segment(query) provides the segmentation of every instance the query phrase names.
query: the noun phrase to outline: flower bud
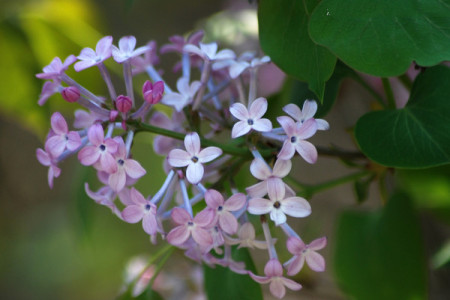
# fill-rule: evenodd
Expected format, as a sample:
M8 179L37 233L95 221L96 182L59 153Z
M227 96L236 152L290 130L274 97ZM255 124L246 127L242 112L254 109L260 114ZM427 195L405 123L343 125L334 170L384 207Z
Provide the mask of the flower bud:
M119 111L123 113L127 113L131 109L132 105L132 101L128 96L120 95L119 95L116 100L116 107L118 110Z
M154 104L158 103L161 99L164 91L164 83L161 81L156 82L152 86L152 83L148 80L144 83L143 88L143 96L146 102L151 103L149 104Z
M61 92L63 99L70 103L76 102L80 97L80 92L77 87L71 86L64 88Z
M111 110L110 113L109 120L110 122L114 122L118 115L119 114L117 110Z

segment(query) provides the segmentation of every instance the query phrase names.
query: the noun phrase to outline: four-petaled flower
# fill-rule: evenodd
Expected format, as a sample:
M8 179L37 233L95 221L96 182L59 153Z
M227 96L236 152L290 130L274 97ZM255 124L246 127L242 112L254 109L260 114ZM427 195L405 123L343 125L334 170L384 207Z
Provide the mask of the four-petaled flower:
M112 48L112 54L115 61L119 63L122 63L129 59L142 54L149 50L149 46L148 45L140 47L136 49L135 50L136 42L136 38L133 36L124 36L126 37L122 37L119 41L119 47L117 47L113 45Z
M240 210L245 204L246 202L246 197L243 193L238 193L232 196L225 202L222 195L217 191L212 189L208 189L205 194L205 200L208 207L214 212L220 227L223 231L229 234L233 234L237 232L238 228L238 223L235 216L230 212Z
M196 132L191 133L187 134L184 140L185 147L187 151L179 149L175 149L171 150L167 157L169 164L173 167L187 167L186 174L188 181L192 184L196 184L200 182L203 177L204 172L204 168L202 164L209 162L220 156L222 154L222 150L217 147L208 147L200 151L200 138Z
M81 60L74 64L74 69L78 72L93 66L101 63L112 55L112 43L113 39L112 36L106 36L99 40L96 46L95 52L93 49L87 47L81 50L80 54L77 58Z
M239 228L238 233L238 239L230 237L226 235L224 235L225 242L229 245L234 245L239 244L238 249L242 247L263 249L267 249L267 242L265 241L255 240L256 235L255 234L255 230L253 226L250 222L246 222L248 223L245 223Z
M272 123L267 119L262 117L267 110L267 99L260 97L252 102L249 111L242 103L235 103L230 107L230 111L232 115L236 118L240 120L233 126L232 131L232 138L236 138L243 135L247 134L252 129L256 131L263 132L267 132L272 130Z
M307 162L312 164L316 162L318 154L316 149L314 145L309 142L304 140L316 134L317 128L317 123L314 119L310 119L306 121L300 126L289 117L285 116L277 117L277 120L281 125L285 132L287 137L283 144L282 148L278 154L278 159L290 160L294 155L296 151L304 158Z
M327 241L326 237L319 238L306 245L303 241L296 237L290 237L287 242L287 248L290 253L294 255L289 261L284 264L287 268L287 274L292 276L298 273L302 268L304 264L305 260L309 267L314 271L319 272L323 272L325 269L325 261L323 257L315 251L323 249L326 245Z
M196 54L201 57L205 60L212 61L231 59L235 58L235 54L232 50L228 49L224 49L217 52L218 47L217 43L213 43L205 44L200 42L198 47L192 44L188 44L183 47L183 50L186 52Z
M171 230L168 234L167 237L168 242L172 244L177 246L181 245L187 241L191 235L194 241L201 246L209 246L213 243L213 239L210 232L209 233L209 228L214 220L214 212L210 210L204 210L199 212L193 219L185 209L176 207L172 211L171 216L174 222L179 225Z
M283 277L283 269L281 263L276 259L272 257L267 263L264 269L265 276L258 276L249 271L249 274L252 279L259 283L264 284L270 283L270 292L276 297L280 299L283 298L286 292L285 287L295 291L299 290L303 287L300 284L294 281L287 278Z
M150 235L155 235L158 227L156 217L157 209L155 205L151 202L143 197L141 193L134 188L132 188L130 192L130 197L133 203L125 207L125 208L122 212L122 216L125 221L129 223L136 223L142 220L142 225L145 232Z
M307 120L312 119L316 121L318 130L329 130L329 123L322 119L317 119L313 118L316 112L318 107L316 101L312 100L306 100L303 104L302 110L296 105L291 103L283 107L283 111L289 115L296 121L302 124Z
M52 132L45 145L45 149L50 152L52 156L56 158L60 156L66 149L73 151L81 146L81 139L78 133L74 131L69 132L67 123L64 118L59 112L55 112L51 118L51 124Z
M37 148L36 154L38 161L43 165L49 167L48 174L48 183L50 188L53 188L53 178L58 178L61 172L61 169L57 167L57 163L55 158L49 153L39 148L38 150Z
M195 95L199 89L201 85L200 81L194 81L189 85L188 78L182 77L177 81L177 87L179 94L174 92L165 94L161 102L166 105L172 106L179 112L186 106L191 103Z
M40 73L36 75L37 78L44 79L51 79L57 81L59 81L60 76L64 73L71 64L76 61L77 58L73 55L70 55L65 59L64 64L59 57L55 57L50 64L44 67L43 69L43 73Z
M248 211L252 214L260 215L270 213L271 220L274 221L277 226L286 222L286 215L299 218L308 216L311 212L310 204L303 198L299 197L291 197L285 198L285 185L274 181L268 181L268 192L270 200L263 198L254 198L249 201Z

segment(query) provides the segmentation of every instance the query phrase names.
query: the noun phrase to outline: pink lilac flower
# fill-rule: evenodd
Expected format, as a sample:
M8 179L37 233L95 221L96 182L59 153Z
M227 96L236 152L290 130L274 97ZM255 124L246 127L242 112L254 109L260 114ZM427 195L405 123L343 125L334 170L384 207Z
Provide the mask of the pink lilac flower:
M131 199L133 203L127 206L122 212L122 216L125 221L129 223L136 223L142 220L142 225L145 232L150 235L155 235L157 232L157 221L156 217L157 209L155 205L148 200L143 197L143 195L134 188L132 188L130 193Z
M79 109L74 112L75 118L73 126L76 128L88 128L96 122L100 122L107 121L108 119L109 118L91 111L89 112Z
M233 234L237 232L238 228L238 223L235 216L231 212L240 210L244 206L246 202L246 196L241 193L235 194L225 201L222 195L217 191L212 189L208 189L205 194L205 200L209 209L210 209L214 212L220 227L223 231L229 234Z
M211 225L214 220L214 213L209 210L204 210L199 212L193 219L189 214L184 208L175 207L172 211L171 216L174 222L179 225L170 231L167 236L167 241L172 244L177 246L181 245L187 241L191 235L195 242L201 246L209 246L213 243L213 239L208 229Z
M153 84L152 85L151 81L147 80L144 84L142 89L143 97L146 102L151 104L155 104L159 102L161 99L163 95L164 91L164 84L162 81L158 81Z
M78 154L78 158L82 164L87 166L90 165L98 164L97 168L104 171L108 173L113 173L117 171L118 167L115 159L113 155L118 149L118 143L114 140L110 138L105 139L103 127L99 124L94 124L89 128L88 133L88 138L91 145L89 145L80 150Z
M286 189L286 193L291 196L295 196L295 192L287 184L283 183L282 178L289 174L292 164L290 160L286 160L278 159L275 163L273 170L271 170L267 164L263 159L259 158L255 158L250 166L250 170L253 176L262 181L245 189L251 198L258 197L262 197L267 194L268 184L269 181L278 181L278 184L284 184Z
M133 71L133 75L139 74L140 73L145 72L148 67L153 66L159 63L159 58L157 54L157 44L155 41L151 41L147 43L147 47L148 47L144 54L144 57L140 56L135 56L131 58L131 63L134 67Z
M85 183L85 188L86 194L98 204L103 205L111 209L112 212L121 219L123 219L120 211L114 202L115 198L117 197L117 193L112 190L110 186L104 186L100 188L97 192L92 191L89 187L88 183ZM121 190L124 191L125 189Z
M179 149L174 149L170 152L168 156L168 160L169 164L173 167L187 167L186 174L188 181L192 184L196 184L200 182L203 177L204 172L204 168L202 164L209 162L217 158L222 154L222 150L217 147L208 147L202 150L201 151L200 144L200 139L197 133L193 132L186 135L184 141L185 147L187 151Z
M67 149L71 151L75 150L81 146L81 139L78 133L73 131L68 132L68 126L63 116L59 112L55 112L51 118L51 122L52 134L46 142L45 147L51 154L54 157L58 157Z
M126 183L127 177L128 176L134 179L139 178L146 174L145 169L135 160L127 158L127 153L124 142L121 138L114 138L119 144L118 148L114 156L116 163L117 167L117 171L109 175L108 181L109 185L114 191L118 192L124 188Z
M230 111L233 116L239 120L232 128L232 138L236 138L243 135L247 134L252 129L256 131L263 132L267 132L272 130L272 126L271 121L267 119L262 117L267 110L267 100L261 97L253 101L251 105L249 111L242 103L235 103L230 107Z
M80 55L77 57L79 61L75 63L74 68L77 72L99 64L110 57L111 57L112 53L112 43L113 39L112 36L106 36L99 40L96 46L95 52L93 49L87 47L81 50Z
M306 100L303 104L303 108L301 109L296 105L291 103L283 107L283 111L289 115L296 121L302 124L307 120L312 119L316 121L318 130L328 130L329 126L328 122L322 119L315 119L313 118L316 112L318 107L316 101L312 100Z
M48 183L50 188L53 188L53 178L58 178L61 172L61 169L57 167L57 163L55 158L51 155L52 154L41 149L37 149L36 154L38 160L42 165L47 166L49 167L48 174Z
M122 63L131 58L145 53L145 52L149 50L149 46L148 45L140 47L136 49L135 50L136 42L136 38L133 36L124 36L126 37L122 37L119 41L119 47L117 47L113 45L112 48L112 54L115 61L119 63Z
M267 56L265 56L261 58L254 58L249 62L243 60L234 62L230 67L229 69L229 73L230 77L234 79L238 77L239 75L247 69L252 68L256 68L262 65L270 62L270 58Z
M294 255L285 265L288 268L287 273L288 275L292 276L296 274L301 270L303 266L305 261L312 270L318 272L323 272L325 269L325 261L323 257L319 253L315 252L322 249L326 246L327 242L326 236L313 241L307 245L300 239L296 237L290 237L287 242L287 248L290 253Z
M186 45L182 48L186 52L195 54L199 56L205 60L212 61L231 59L235 58L235 54L232 50L228 49L224 49L218 52L217 51L218 47L217 43L211 43L207 44L199 43L199 47L191 44Z
M39 105L41 106L45 104L49 97L60 91L59 90L60 86L61 86L59 82L56 82L46 81L43 86L38 102Z
M239 228L238 233L238 239L234 238L224 235L225 242L229 245L234 245L239 244L238 248L244 247L253 249L254 248L263 249L267 249L267 242L265 241L255 240L256 236L255 234L255 230L253 226L250 222L246 222Z
M281 263L275 258L271 258L267 263L264 269L265 276L258 276L249 271L249 275L258 283L265 284L270 283L270 290L271 294L280 299L284 297L286 292L285 287L295 291L299 290L303 287L300 284L294 281L287 278L283 277L283 271Z
M78 88L74 86L71 86L64 88L61 92L63 99L70 103L76 102L80 97L80 92Z
M282 148L278 154L278 158L285 160L290 160L294 155L296 151L309 163L315 163L317 159L318 154L316 149L313 144L304 140L316 134L317 128L317 123L314 119L310 119L306 121L300 126L296 123L290 118L286 116L282 116L277 118L277 120L281 125L285 132L288 138L284 142Z
M285 198L285 189L284 184L279 184L279 182L269 181L268 184L268 188L269 200L262 198L254 198L249 201L248 211L252 214L260 215L270 213L271 220L274 221L277 226L286 222L286 215L299 218L308 216L311 212L311 208L308 202L304 198L298 197L291 197Z
M163 54L171 52L175 52L182 53L183 51L183 47L187 44L191 44L197 46L202 39L203 39L204 33L202 30L200 30L193 33L186 39L182 36L178 35L170 36L169 41L173 44L169 44L163 45L160 49L160 53Z
M44 67L43 69L43 73L40 73L36 75L37 78L51 80L59 81L60 80L60 76L67 70L70 65L76 61L76 57L74 55L70 55L65 59L64 64L59 57L55 57L50 64Z
M195 95L199 89L201 85L200 81L194 81L189 85L189 79L185 77L181 77L177 82L177 88L180 93L169 93L165 94L161 102L166 105L172 106L179 112L186 106L192 102Z

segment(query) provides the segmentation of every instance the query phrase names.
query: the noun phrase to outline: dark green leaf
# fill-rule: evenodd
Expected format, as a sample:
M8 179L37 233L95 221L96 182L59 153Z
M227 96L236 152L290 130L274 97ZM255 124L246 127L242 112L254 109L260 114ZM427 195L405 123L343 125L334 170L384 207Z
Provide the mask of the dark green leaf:
M323 47L319 46L313 42L309 36L307 28L309 19L309 14L318 2L317 0L306 0L302 1L292 0L260 0L258 9L259 34L261 46L265 53L271 57L272 61L278 65L284 72L301 80L307 81L309 85L309 89L315 93L321 102L323 102L325 83L331 76L336 62L336 57Z
M390 199L387 204L381 211L373 213L351 212L346 212L342 214L338 224L337 241L335 252L335 260L336 280L343 290L353 299L375 300L386 299L426 299L426 275L424 251L422 246L421 231L418 219L409 200L403 195L397 194Z
M450 58L450 0L404 1L380 0L347 0L344 5L341 0L323 0L316 8L311 16L309 31L312 38L315 42L328 48L347 64L357 70L378 76L396 76L405 72L413 60L422 66L431 66Z
M204 265L205 288L208 299L213 300L227 300L231 299L248 300L256 300L263 299L261 288L259 284L254 281L247 275L241 275L233 272L227 268L219 266L212 268ZM249 253L247 249L239 249L234 248L232 256L235 261L241 261L245 262L247 270L255 272L255 268Z
M437 66L428 69L417 77L412 89L410 98L406 106L402 109L371 112L360 118L356 124L355 135L360 148L369 158L383 165L395 167L410 168L421 168L445 164L450 162L450 85L450 69L443 66Z

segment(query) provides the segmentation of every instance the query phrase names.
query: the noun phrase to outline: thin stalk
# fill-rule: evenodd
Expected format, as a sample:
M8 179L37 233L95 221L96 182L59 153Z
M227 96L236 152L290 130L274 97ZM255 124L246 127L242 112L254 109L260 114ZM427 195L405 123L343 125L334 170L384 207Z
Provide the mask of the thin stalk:
M383 108L387 108L387 107L381 95L376 91L368 84L365 81L359 74L356 74L356 76L352 78L357 82L372 95Z
M411 89L413 85L413 83L411 79L405 74L398 76L399 81L404 85L406 89L411 90Z
M389 108L394 109L396 108L394 96L392 88L388 78L383 77L382 80L383 87L387 98L388 106Z

